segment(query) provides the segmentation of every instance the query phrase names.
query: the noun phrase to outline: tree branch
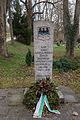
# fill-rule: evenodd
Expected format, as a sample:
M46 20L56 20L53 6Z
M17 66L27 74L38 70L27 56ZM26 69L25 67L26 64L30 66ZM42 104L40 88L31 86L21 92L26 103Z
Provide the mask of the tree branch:
M44 12L44 8L45 10L46 2L43 8L42 12L35 12L32 14L32 18L35 14L43 14Z
M23 4L27 4L22 0L19 1L22 2Z
M41 1L37 3L35 3L32 7L33 10L35 6L41 3L46 3L51 4L55 7L54 3L55 4L58 4L56 3L63 1L61 0L60 0L56 2L51 3L53 2L45 1Z
M35 14L43 14L43 10L42 12L35 12L32 14L32 18Z

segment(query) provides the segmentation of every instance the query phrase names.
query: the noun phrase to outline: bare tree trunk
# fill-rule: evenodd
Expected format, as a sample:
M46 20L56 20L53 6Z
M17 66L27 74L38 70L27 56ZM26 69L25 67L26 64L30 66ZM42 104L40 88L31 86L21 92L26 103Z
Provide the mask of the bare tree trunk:
M64 39L66 42L66 56L69 56L70 54L70 44L69 31L68 31L70 27L71 24L70 19L68 7L68 0L64 1L66 0L63 0L63 17L64 31Z
M6 13L9 6L8 7L8 3L12 0L0 0L0 54L6 56L4 57L8 57L8 53L6 39Z
M79 17L80 5L80 1L78 0L76 0L75 14L74 17L74 22L75 23L71 24L69 11L68 4L68 0L63 0L63 17L64 31L64 38L66 42L66 56L69 57L74 57L74 52L75 40L78 32L79 24Z
M74 17L74 27L76 28L75 31L75 42L77 39L77 37L79 33L79 23L80 11L80 0L76 0L75 12Z
M3 27L2 16L2 12L1 1L0 2L0 54L3 54L3 41L4 43L3 38Z
M5 30L6 32L6 28L5 24L6 24L5 11L6 7L5 9L5 1L3 0L4 1L0 1L0 54L7 56L5 55L7 55L6 48L6 35Z
M31 30L32 28L32 8L31 10L32 6L32 2L33 1L29 0L27 2L27 9L28 21L28 26Z
M4 56L7 57L8 57L8 52L6 39L6 12L7 8L6 10L7 0L3 0L3 30L4 42Z
M31 10L32 6L32 0L26 0L25 4L26 2L26 8L27 16L28 28L28 29L31 33L31 37L29 38L30 42L28 43L31 43L33 38L32 35L32 24L33 26L32 19L32 8Z
M11 8L11 4L10 2L9 13L9 19L10 31L11 40L11 44L15 43L14 42L13 32L12 21Z

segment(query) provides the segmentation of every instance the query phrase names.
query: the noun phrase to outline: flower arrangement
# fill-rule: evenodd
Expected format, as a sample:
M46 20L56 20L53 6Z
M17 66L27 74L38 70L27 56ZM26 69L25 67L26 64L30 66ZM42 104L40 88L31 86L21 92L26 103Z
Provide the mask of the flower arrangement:
M56 89L55 85L51 82L50 78L45 78L47 79L43 79L39 81L34 84L32 85L34 86L31 86L24 96L24 98L23 102L26 106L26 107L30 109L31 108L32 109L33 107L34 109L41 95L42 92L44 95L47 95L49 103L51 108L53 109L53 107L58 106L59 106L59 97L56 91Z
M43 79L38 82L38 87L36 92L36 96L39 97L40 97L41 93L46 94L44 95L48 95L50 93L51 89L51 87L50 78L45 78L47 79Z

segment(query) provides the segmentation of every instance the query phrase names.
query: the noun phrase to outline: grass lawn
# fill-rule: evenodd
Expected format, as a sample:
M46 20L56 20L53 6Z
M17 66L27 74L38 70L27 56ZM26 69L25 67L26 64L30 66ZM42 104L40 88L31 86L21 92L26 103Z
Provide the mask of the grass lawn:
M35 82L34 79L34 66L32 65L31 67L27 67L25 62L25 58L28 48L30 48L33 53L33 48L31 44L31 46L27 46L17 42L15 42L14 45L8 44L9 52L10 53L14 54L13 55L11 58L7 59L8 58L4 59L4 58L0 56L0 88L18 87L28 87ZM55 71L53 74L54 83L57 85L63 84L67 86L69 86L75 90L76 92L80 92L80 71L79 69L75 71L70 71L67 73L60 73ZM65 55L65 46L56 46L55 44L54 49L54 59L57 59ZM76 48L75 51L76 55L79 56L80 56L80 49L78 48Z
M22 87L20 86L25 87L26 85L27 84L27 86L29 82L26 81L24 82L28 82L25 84L23 81L27 78L25 77L30 75L28 75L30 70L31 70L31 68L25 67L27 69L25 70L23 70L24 66L25 66L26 66L25 59L26 54L29 47L32 51L32 47L31 46L27 46L17 42L15 42L14 45L8 44L8 50L10 54L11 52L12 56L12 57L8 59L6 58L4 58L0 56L0 88L11 87ZM27 71L27 74L26 72ZM27 79L28 81L28 78Z
M7 59L0 57L0 67L1 71L4 71L0 74L4 77L7 76L5 77L10 77L11 75L11 77L15 75L15 72L17 75L16 70L17 69L23 65L24 63L25 65L25 56L27 51L27 47L26 46L22 46L21 44L16 42L12 47L12 45L8 45L9 47L9 51L12 55L14 57L12 57L8 59L6 58Z
M53 50L54 54L54 58L57 59L63 56L65 56L66 51L66 47L64 45L58 46L54 45ZM76 45L74 52L75 57L80 57L80 47L79 49Z

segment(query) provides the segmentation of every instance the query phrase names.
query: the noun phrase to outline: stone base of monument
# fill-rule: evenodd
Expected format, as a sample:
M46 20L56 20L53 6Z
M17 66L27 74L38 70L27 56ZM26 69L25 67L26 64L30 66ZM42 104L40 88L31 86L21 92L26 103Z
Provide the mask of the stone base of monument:
M63 93L61 91L57 90L57 93L59 97L59 101L60 103L64 103L65 101Z
M22 104L24 95L21 93L8 93L7 98L7 104L10 106L14 106L21 105Z
M60 103L77 103L78 101L78 99L74 91L71 91L73 90L68 87L63 86L59 86L57 89L57 93L59 97Z

